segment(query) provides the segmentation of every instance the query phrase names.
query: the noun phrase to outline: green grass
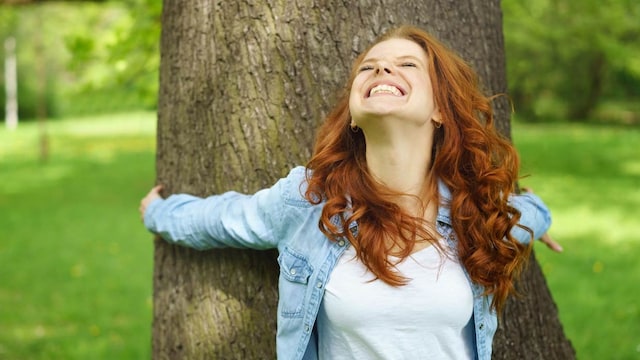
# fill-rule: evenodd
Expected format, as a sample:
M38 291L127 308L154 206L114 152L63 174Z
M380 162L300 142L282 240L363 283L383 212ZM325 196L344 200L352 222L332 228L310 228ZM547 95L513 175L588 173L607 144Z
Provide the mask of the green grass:
M532 175L522 180L522 184L533 188L551 208L554 220L550 234L565 247L562 254L553 253L537 243L536 252L559 310L562 323L577 352L578 359L640 359L640 247L640 135L640 128L617 126L594 126L570 124L528 125L516 123L513 130L515 143L521 153L523 173Z
M0 307L0 359L142 359L150 357L152 246L151 237L141 225L137 211L139 199L154 181L154 114L131 114L90 119L78 119L52 122L48 125L50 157L45 164L38 159L39 139L37 125L28 123L22 124L13 132L0 128Z
M155 119L151 113L57 121L49 124L50 160L43 164L38 159L38 127L34 124L21 124L17 131L11 133L0 126L0 359L144 359L150 357L152 238L142 227L137 212L138 202L152 184L154 177ZM536 251L559 309L562 322L581 359L640 359L640 262L636 260L640 252L640 159L639 155L640 129L628 127L573 125L528 125L515 123L514 138L522 156L524 173L532 174L521 183L533 188L551 207L555 218L551 233L565 248L564 254L555 254L538 244Z

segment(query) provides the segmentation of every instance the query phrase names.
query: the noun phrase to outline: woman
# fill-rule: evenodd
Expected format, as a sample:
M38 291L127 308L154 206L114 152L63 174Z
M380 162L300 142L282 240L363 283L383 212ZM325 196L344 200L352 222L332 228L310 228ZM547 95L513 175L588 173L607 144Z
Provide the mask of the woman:
M388 31L356 60L345 93L320 129L313 156L305 168L297 167L272 187L250 195L230 192L204 199L182 194L162 199L156 186L142 201L140 210L147 228L171 242L199 249L230 247L279 250L279 289L277 349L279 359L415 359L489 359L499 314L529 253L529 241L544 235L550 224L550 214L541 200L532 194L513 195L519 162L514 148L494 131L490 101L479 92L475 73L462 60L422 30L407 26ZM545 235L546 243L554 249L560 248Z

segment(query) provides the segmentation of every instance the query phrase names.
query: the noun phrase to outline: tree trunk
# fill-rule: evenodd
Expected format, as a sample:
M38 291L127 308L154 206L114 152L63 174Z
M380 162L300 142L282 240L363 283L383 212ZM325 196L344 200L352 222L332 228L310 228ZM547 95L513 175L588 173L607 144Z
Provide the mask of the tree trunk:
M231 190L250 192L271 185L294 165L306 163L311 153L314 131L333 103L346 80L352 59L376 36L391 26L408 23L425 28L447 43L473 64L482 78L489 93L506 93L505 70L499 1L476 0L453 2L443 0L398 2L393 0L348 2L342 1L254 1L164 0L158 125L157 181L165 185L167 193L184 192L202 195ZM275 337L278 270L274 252L227 250L198 252L170 245L158 240L155 249L153 359L275 359ZM515 302L505 318L516 318L520 331L512 331L508 321L500 338L496 338L496 351L510 358L541 358L539 348L570 347L564 336L555 311L550 312L551 322L538 323ZM496 104L500 129L509 134L509 105L502 97ZM526 295L548 306L543 310L555 309L551 298L538 299L538 293L548 294L544 281ZM544 359L567 359L563 356L545 352ZM501 344L513 344L524 357L516 357L514 348ZM550 337L528 337L533 333L545 333ZM529 333L514 337L527 328ZM534 279L543 279L539 270Z
M45 46L42 32L38 32L34 37L33 42L36 64L36 70L38 78L37 99L37 104L36 115L38 126L39 148L39 159L41 163L46 163L49 158L49 140L47 128L47 119L48 115L47 106L47 89L48 85L47 60L45 53ZM39 22L44 22L43 11L36 11Z
M552 359L556 360L575 359L575 352L569 341L565 336L558 315L557 308L552 298L539 265L533 252L527 269L524 273L517 287L521 297L512 297L507 303L504 316L501 320L494 342L493 354L492 358L497 360L536 359Z

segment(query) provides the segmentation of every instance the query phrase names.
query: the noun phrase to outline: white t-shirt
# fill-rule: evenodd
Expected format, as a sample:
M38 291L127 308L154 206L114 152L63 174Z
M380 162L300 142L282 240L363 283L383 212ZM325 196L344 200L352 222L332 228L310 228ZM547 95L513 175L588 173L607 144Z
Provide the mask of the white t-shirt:
M347 249L336 265L327 284L317 320L319 339L319 356L320 360L363 359L473 359L473 297L470 285L461 265L447 256L442 255L433 245L415 253L396 266L402 275L411 279L406 286L393 287L375 278L356 257L353 247Z

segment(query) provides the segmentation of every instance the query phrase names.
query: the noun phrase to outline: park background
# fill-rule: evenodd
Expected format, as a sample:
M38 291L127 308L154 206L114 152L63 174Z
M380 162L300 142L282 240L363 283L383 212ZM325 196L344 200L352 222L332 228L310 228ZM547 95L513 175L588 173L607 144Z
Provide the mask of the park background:
M148 359L150 352L152 238L141 225L137 211L139 200L153 184L155 176L155 133L161 1L129 0L120 2L88 3L78 2L15 6L0 5L0 40L15 39L18 76L19 123L15 129L0 126L0 359ZM555 215L551 235L565 246L564 254L554 254L538 244L535 250L558 307L563 325L576 350L578 359L640 359L640 225L640 22L640 3L631 0L585 1L504 0L503 6L509 92L514 108L512 136L522 157L523 185L531 187L546 200ZM0 103L4 105L6 75L0 78ZM3 47L0 53L5 60L11 53Z

